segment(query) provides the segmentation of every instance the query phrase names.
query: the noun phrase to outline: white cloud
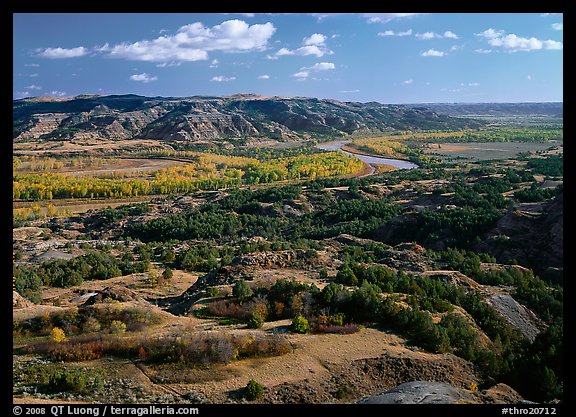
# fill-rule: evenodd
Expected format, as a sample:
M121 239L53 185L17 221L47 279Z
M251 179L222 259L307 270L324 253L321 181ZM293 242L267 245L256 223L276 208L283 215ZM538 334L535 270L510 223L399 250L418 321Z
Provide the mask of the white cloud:
M330 70L334 70L336 67L334 63L328 62L321 62L317 63L310 67L302 67L298 72L293 74L292 76L302 81L306 79L313 73Z
M149 82L158 80L158 76L151 76L146 73L143 73L139 74L135 74L130 76L129 79L133 81L137 81L147 83Z
M563 43L558 41L550 40L545 40L547 41L543 41L544 49L557 50L563 49Z
M395 32L391 30L387 30L383 32L379 32L378 35L379 36L383 37L390 36L394 36L401 37L408 36L412 35L412 29L409 29L409 30L402 32Z
M40 86L38 86L34 84L24 87L25 89L32 90L40 90L43 88Z
M418 33L414 36L417 38L423 40L428 40L433 39L440 36L433 32L426 32L424 33Z
M520 37L514 34L509 34L505 36L491 39L490 38L489 43L491 46L503 48L512 52L521 51L528 51L544 49L562 49L562 44L563 43L551 40L543 41L534 37L528 38Z
M47 48L43 50L37 50L39 56L44 58L55 59L73 58L87 55L90 51L86 48L82 46L81 47L71 48L68 49L59 47L55 48Z
M164 62L171 61L190 61L207 60L209 51L238 52L259 51L265 49L269 40L276 30L272 23L250 25L243 21L235 19L223 22L210 28L205 26L200 22L182 26L174 36L161 36L152 40L144 40L133 43L121 43L110 48L108 56L114 58L119 58L132 60Z
M24 77L36 78L37 77L41 74L38 73L33 73L27 74L21 73L17 73L17 76Z
M327 38L324 34L315 33L310 36L311 37L304 38L303 43L305 45L324 45Z
M476 37L477 36L483 37L488 39L497 38L501 36L505 32L502 30L496 30L492 28L490 28L480 33L476 33Z
M562 31L563 29L563 23L561 22L559 23L553 23L551 26L553 30Z
M414 80L412 79L407 79L409 80L404 80L402 83L406 85L412 84Z
M312 66L313 67L308 68L313 71L319 71L330 70L335 69L335 65L334 63L326 62L320 62L322 63L317 63Z
M515 34L505 34L504 31L491 28L475 35L486 38L489 45L510 52L526 51L543 50L541 49L556 50L563 49L563 43L558 41L550 40L541 40L534 37L529 38L518 36Z
M212 68L217 68L219 64L219 60L217 59L213 59L209 67Z
M481 49L477 49L474 51L478 53L487 54L492 53L492 50L490 49L485 49L479 48Z
M211 82L228 82L236 80L236 77L217 76L215 76L210 79Z
M173 61L169 62L164 62L156 65L156 67L162 68L169 67L180 66L181 64L181 62Z
M66 96L66 93L67 92L54 90L49 93L50 96L58 97L62 97Z
M266 80L270 79L270 76L266 74L265 74L258 76L258 79L262 80Z
M426 51L422 53L421 52L421 56L426 57L441 57L445 55L445 52L439 51L434 49L430 49Z
M32 64L24 64L24 67L40 67L40 65L35 63L30 63Z
M368 23L383 23L388 22L395 19L409 17L411 17L422 14L420 13L362 13L362 16L366 19Z
M275 60L282 56L308 56L312 55L317 57L321 57L325 55L330 55L334 52L330 50L325 43L327 38L324 34L315 33L310 36L303 39L303 46L293 50L284 47L280 49L275 53L267 56L268 59Z
M531 79L532 81L532 76L531 75L527 75L526 79L530 81Z
M444 38L449 39L459 39L459 38L456 34L451 31L446 31L442 34L440 34L433 32L416 33L415 37L421 40L442 39Z
M359 89L355 89L353 90L341 90L337 92L340 93L347 94L350 93L357 93L361 91Z
M472 82L467 84L469 85L467 86L474 87L480 86L480 84L476 82Z

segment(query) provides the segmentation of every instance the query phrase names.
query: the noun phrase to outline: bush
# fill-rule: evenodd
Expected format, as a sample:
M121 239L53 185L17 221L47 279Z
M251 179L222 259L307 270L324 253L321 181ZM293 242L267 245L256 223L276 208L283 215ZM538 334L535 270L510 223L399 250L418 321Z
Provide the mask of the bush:
M252 401L257 400L262 398L264 388L262 384L260 384L252 379L248 382L248 383L244 389L243 397L247 399L247 400Z
M247 326L254 329L262 327L262 326L266 319L268 314L268 310L266 305L261 303L257 303L247 323Z
M209 297L214 297L218 296L219 292L220 292L219 289L213 286L210 286L206 288L206 295Z
M173 272L171 268L168 267L163 271L162 276L165 279L163 280L168 280L172 279L173 275Z
M244 280L240 280L236 282L236 283L233 287L232 295L235 297L243 298L251 296L253 292L249 285Z
M51 338L54 342L58 343L62 342L66 340L66 336L64 330L58 327L54 327L51 332Z
M115 334L119 334L117 335L124 334L126 331L126 325L124 322L117 320L113 320L109 328L110 332L110 333Z
M310 329L310 327L309 323L307 319L301 315L297 315L293 320L291 326L291 330L296 333L300 333L303 334L307 333Z
M49 376L48 381L49 389L57 392L68 391L66 392L86 393L100 390L104 384L102 379L99 375L91 376L89 371L88 373L86 369L75 369L71 370L56 370Z

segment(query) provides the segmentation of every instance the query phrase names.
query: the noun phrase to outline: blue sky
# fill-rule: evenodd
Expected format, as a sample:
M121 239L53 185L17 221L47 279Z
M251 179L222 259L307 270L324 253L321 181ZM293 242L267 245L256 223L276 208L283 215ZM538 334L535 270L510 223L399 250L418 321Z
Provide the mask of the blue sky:
M186 14L182 13L61 13L18 13L13 15L13 98L47 95L58 97L70 97L81 94L136 94L148 96L219 96L240 93L251 93L269 96L304 96L348 101L392 103L471 102L518 102L563 101L563 15L558 13L334 13L321 14L217 13Z

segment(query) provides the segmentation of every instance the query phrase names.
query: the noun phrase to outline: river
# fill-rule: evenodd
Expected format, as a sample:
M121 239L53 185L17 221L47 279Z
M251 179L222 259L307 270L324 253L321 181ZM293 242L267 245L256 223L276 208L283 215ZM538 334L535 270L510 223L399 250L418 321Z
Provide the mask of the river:
M388 165L393 166L399 169L409 169L418 168L418 165L408 161L404 160L385 158L375 156L371 156L348 152L341 149L344 146L352 141L337 141L335 142L330 142L317 145L317 148L328 151L340 151L348 155L352 155L365 162L372 168L372 174L375 170L374 165Z

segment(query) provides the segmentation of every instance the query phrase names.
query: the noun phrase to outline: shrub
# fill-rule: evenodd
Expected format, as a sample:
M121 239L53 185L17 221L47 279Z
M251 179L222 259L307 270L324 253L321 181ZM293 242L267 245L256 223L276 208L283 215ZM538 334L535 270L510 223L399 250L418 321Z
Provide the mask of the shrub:
M113 320L109 328L110 332L110 333L120 335L120 334L124 334L126 331L126 325L124 322L117 320Z
M307 319L301 315L297 315L293 320L291 326L291 330L296 333L300 333L303 334L307 333L310 329L310 327L309 323Z
M173 275L173 272L171 268L168 267L163 271L162 276L165 279L163 280L168 280L172 279Z
M206 293L208 297L216 297L219 293L220 292L219 289L213 286L210 286L206 288Z
M358 332L360 328L357 324L351 323L343 325L321 324L316 325L312 330L313 333L329 333L346 334L350 334Z
M252 401L257 400L262 398L264 389L263 385L251 379L248 383L244 389L243 397L247 399L247 400Z
M256 303L256 304L248 321L247 324L249 328L261 328L266 319L268 314L268 310L266 305L262 303Z
M60 343L66 340L66 336L64 330L58 327L54 327L51 332L51 338L54 342L59 343Z
M244 280L240 280L236 282L236 283L233 287L232 295L235 297L243 298L251 296L253 292L249 285Z
M49 389L58 392L64 391L82 393L86 393L100 390L104 384L100 375L91 376L89 371L88 373L86 369L75 369L71 370L56 370L49 375L48 381Z
M82 326L82 331L86 333L92 333L100 331L101 327L100 323L96 318L92 317L88 317L85 321Z

